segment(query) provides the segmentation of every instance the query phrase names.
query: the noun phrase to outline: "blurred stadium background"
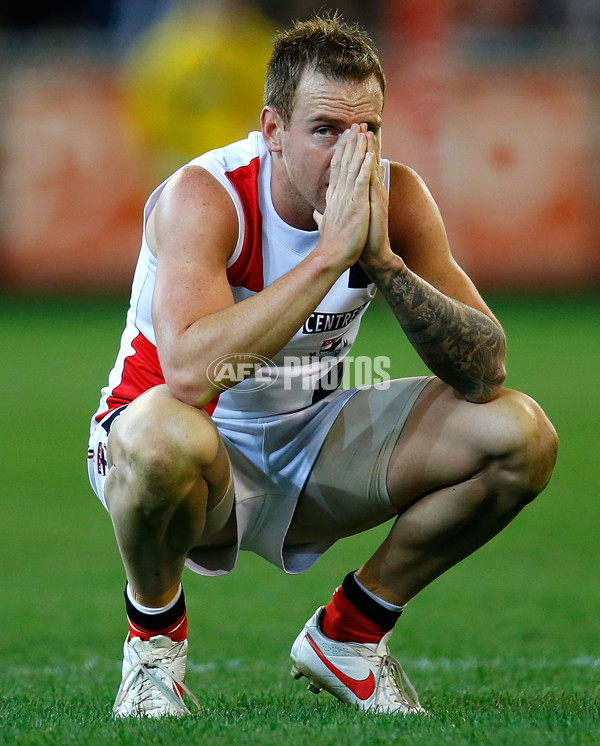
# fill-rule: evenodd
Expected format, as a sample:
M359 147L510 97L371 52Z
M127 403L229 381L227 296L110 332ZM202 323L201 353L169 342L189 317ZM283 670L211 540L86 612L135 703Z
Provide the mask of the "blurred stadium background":
M139 243L141 206L150 190L176 167L206 149L239 138L258 126L263 72L274 30L327 4L298 0L282 3L269 0L62 0L42 6L5 0L0 9L0 51L3 72L0 85L0 286L6 290L99 294L127 290ZM384 154L413 166L426 180L443 210L455 255L484 290L568 290L597 287L600 277L600 158L600 0L346 0L333 5L368 29L379 48L389 79L384 132Z

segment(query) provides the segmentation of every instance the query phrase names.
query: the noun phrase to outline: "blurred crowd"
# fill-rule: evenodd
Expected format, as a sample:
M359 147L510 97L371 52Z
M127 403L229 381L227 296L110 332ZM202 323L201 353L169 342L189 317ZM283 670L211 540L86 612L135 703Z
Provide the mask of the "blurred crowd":
M460 25L477 28L512 31L537 29L543 31L550 30L565 31L567 36L584 36L598 34L600 27L600 0L451 0L447 3L453 21Z
M387 157L409 164L423 176L441 203L457 255L478 283L497 286L600 283L600 176L598 172L600 63L600 0L336 0L72 0L33 5L22 0L0 0L0 163L0 286L101 288L127 286L139 239L139 217L146 194L173 170L200 153L242 137L259 125L264 74L275 31L321 10L338 10L347 21L360 23L374 39L387 73L385 148Z
M130 43L139 32L171 11L177 5L185 4L199 8L209 9L232 4L221 0L60 0L35 6L15 0L3 0L0 10L0 26L22 30L40 28L93 28L112 33L119 42ZM579 37L597 36L600 32L600 0L439 0L443 4L450 22L462 27L502 31L537 30L564 31L568 36ZM263 14L266 20L278 26L287 25L291 19L307 16L329 4L316 0L244 0L235 4ZM407 0L338 0L329 7L337 9L349 20L357 21L371 30L379 28L386 13L406 4Z

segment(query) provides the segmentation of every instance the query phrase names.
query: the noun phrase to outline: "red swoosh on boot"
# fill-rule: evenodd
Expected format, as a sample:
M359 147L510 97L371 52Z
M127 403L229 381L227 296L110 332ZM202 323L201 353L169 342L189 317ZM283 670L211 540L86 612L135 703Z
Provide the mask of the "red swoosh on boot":
M376 683L374 675L371 670L365 679L359 680L355 679L349 676L332 664L321 651L308 632L306 636L309 643L319 658L330 671L361 700L366 700L374 693Z

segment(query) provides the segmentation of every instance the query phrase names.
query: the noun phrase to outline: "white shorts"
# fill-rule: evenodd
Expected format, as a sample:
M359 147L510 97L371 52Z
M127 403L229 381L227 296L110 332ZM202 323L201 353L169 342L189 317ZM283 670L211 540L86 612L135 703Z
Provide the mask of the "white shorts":
M336 391L310 407L293 413L254 419L214 419L232 462L238 542L230 546L197 548L190 552L186 564L193 571L206 575L224 575L233 569L240 549L254 552L289 573L299 573L308 569L338 538L366 530L395 516L386 488L387 467L391 453L412 407L431 377L394 379L386 390L373 387ZM110 426L119 413L112 412L92 431L88 452L88 466L91 484L104 505L103 489L106 472L106 443ZM289 531L292 541L286 540Z

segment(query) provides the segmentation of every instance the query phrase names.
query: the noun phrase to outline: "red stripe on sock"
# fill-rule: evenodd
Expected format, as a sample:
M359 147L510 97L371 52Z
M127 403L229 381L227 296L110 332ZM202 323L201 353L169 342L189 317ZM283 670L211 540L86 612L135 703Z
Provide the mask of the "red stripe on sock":
M378 643L389 630L372 621L358 610L346 597L340 586L335 592L331 601L325 608L320 624L322 633L331 639L341 642L351 642Z
M187 615L185 611L182 616L173 624L161 629L150 629L150 627L144 628L134 624L128 616L129 632L130 638L139 637L146 641L155 636L162 635L169 637L174 642L181 642L187 639L188 627ZM148 615L148 619L151 620L151 615Z

